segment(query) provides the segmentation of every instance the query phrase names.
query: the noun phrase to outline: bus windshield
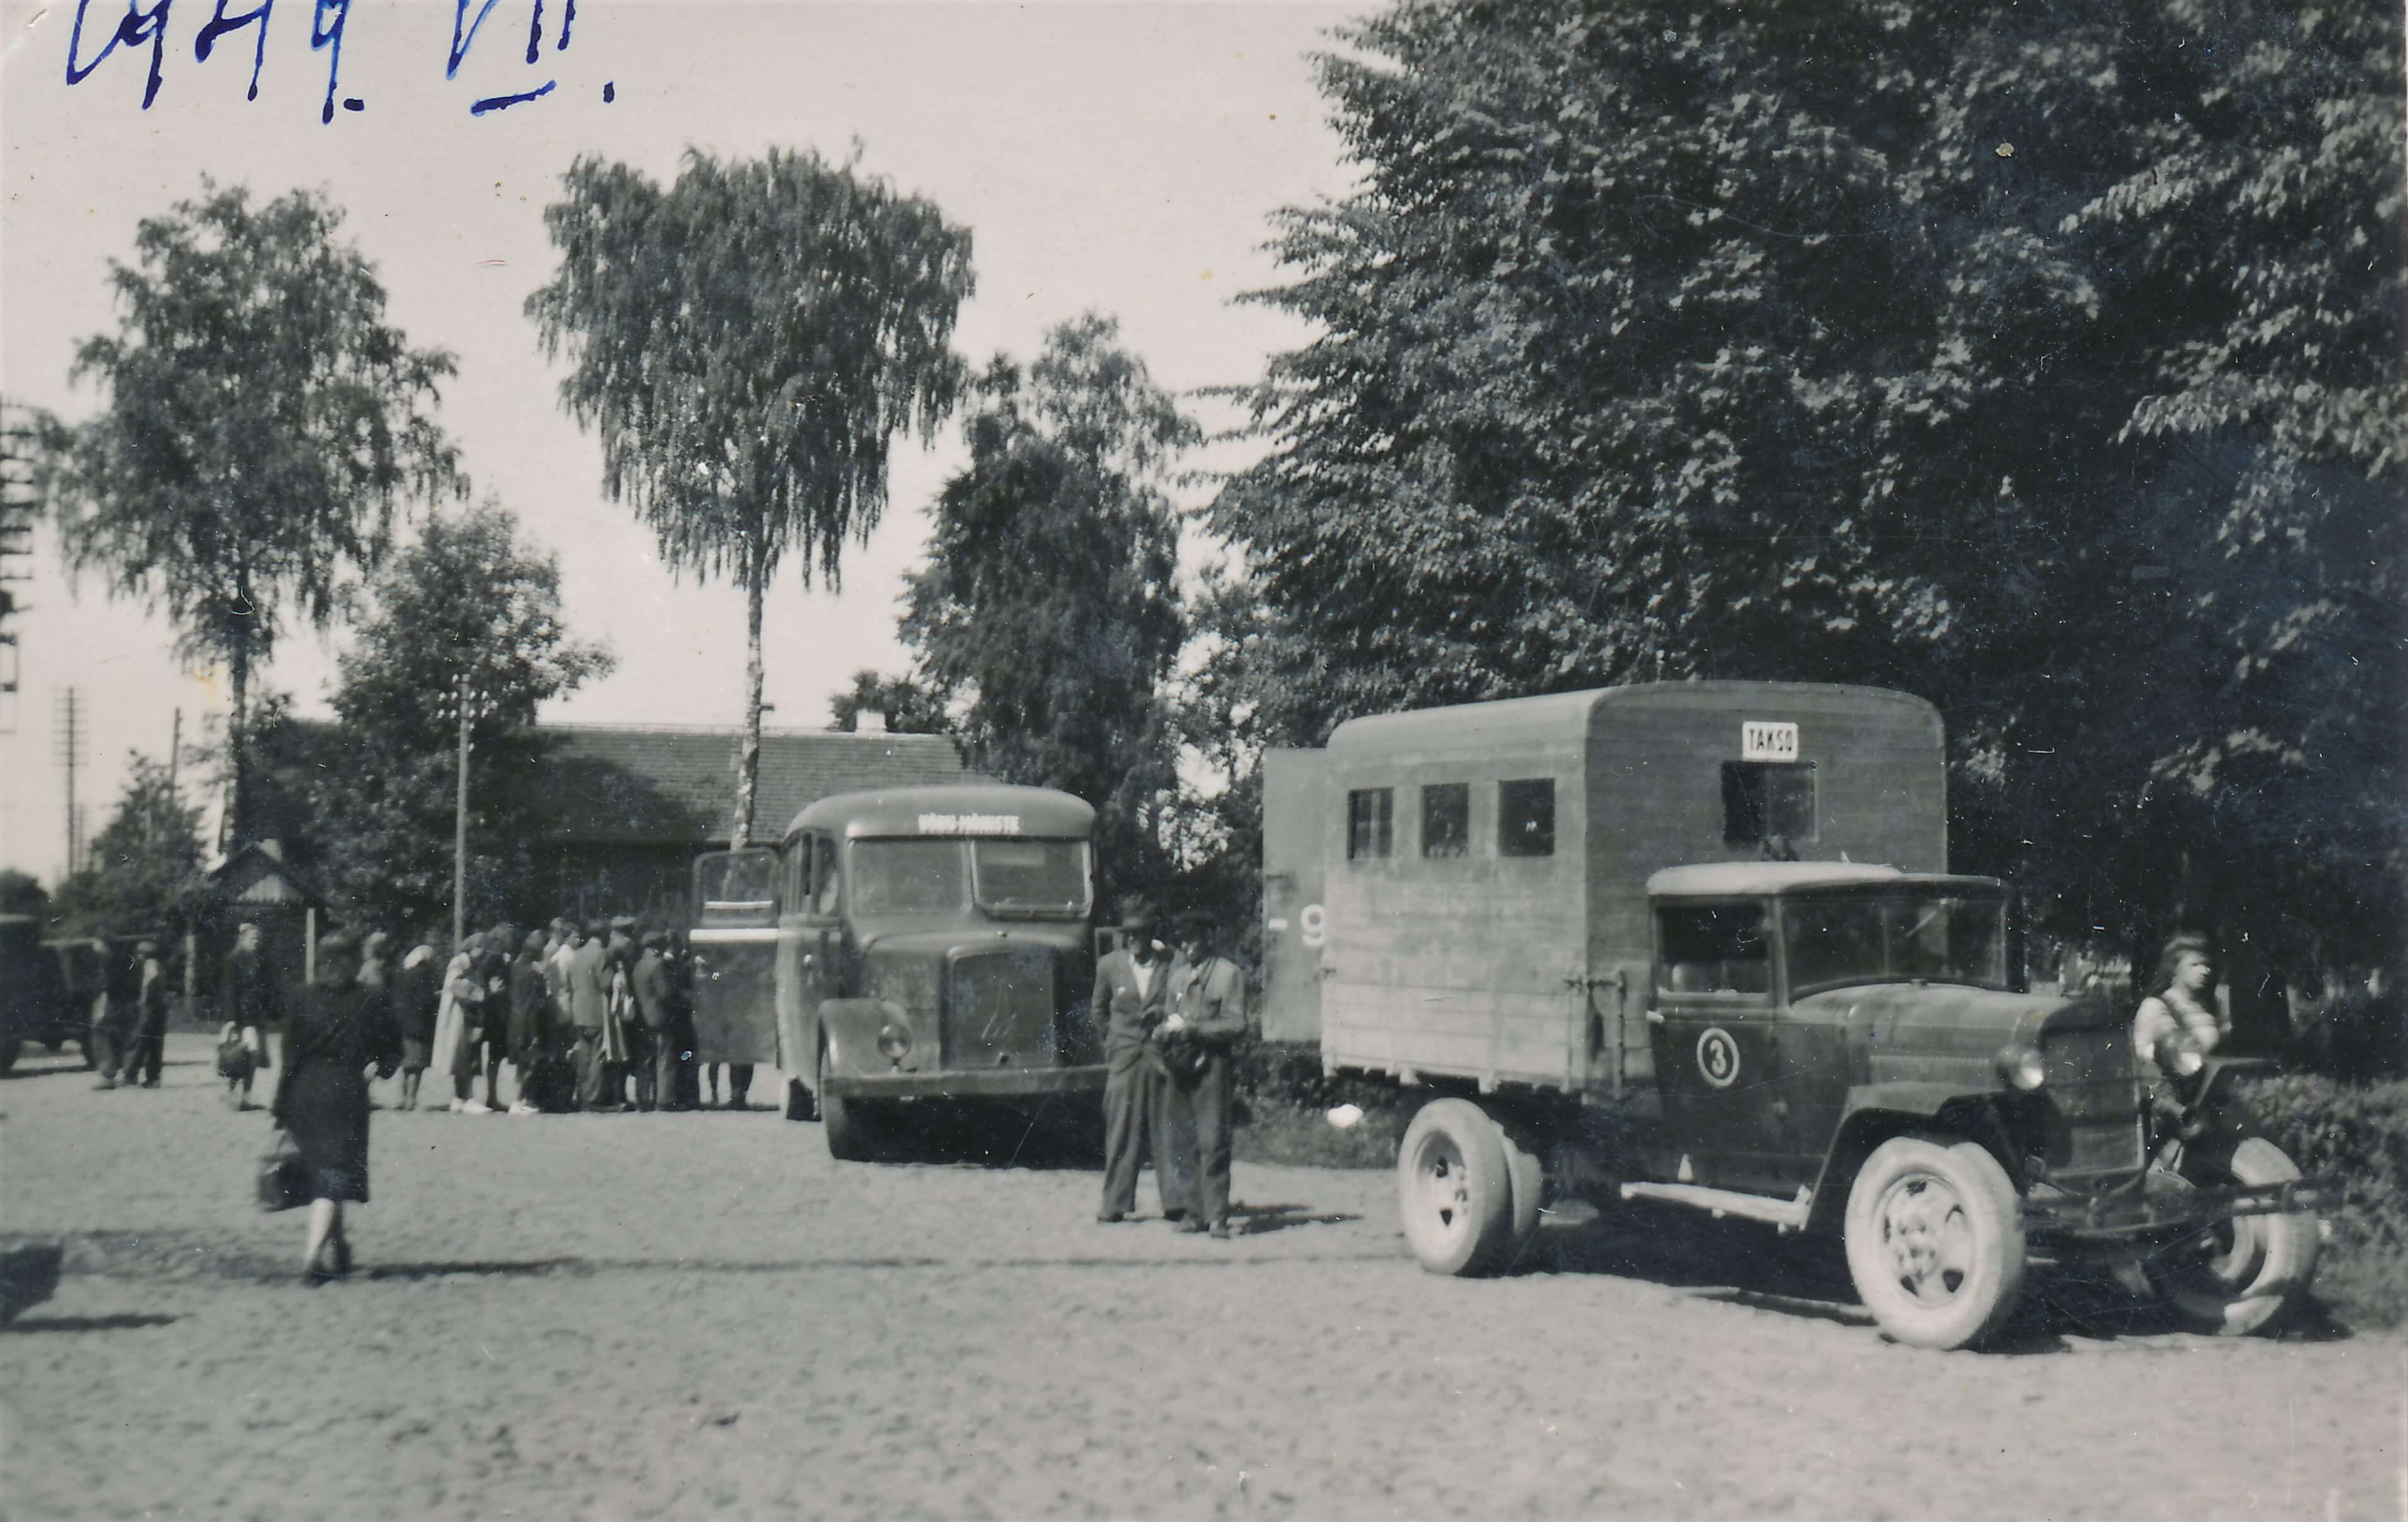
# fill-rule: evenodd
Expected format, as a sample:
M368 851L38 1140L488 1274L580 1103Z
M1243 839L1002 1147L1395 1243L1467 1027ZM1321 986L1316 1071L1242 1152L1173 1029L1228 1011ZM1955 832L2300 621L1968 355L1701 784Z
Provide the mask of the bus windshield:
M1083 917L1089 910L1092 897L1088 842L1080 840L977 839L971 842L975 894L979 908L990 912Z
M2000 895L1928 894L1797 896L1784 900L1783 916L1792 995L1849 984L1924 980L2006 990L2010 985L2005 898Z
M961 912L968 904L966 859L968 842L958 840L895 839L854 841L851 854L852 912L859 915Z

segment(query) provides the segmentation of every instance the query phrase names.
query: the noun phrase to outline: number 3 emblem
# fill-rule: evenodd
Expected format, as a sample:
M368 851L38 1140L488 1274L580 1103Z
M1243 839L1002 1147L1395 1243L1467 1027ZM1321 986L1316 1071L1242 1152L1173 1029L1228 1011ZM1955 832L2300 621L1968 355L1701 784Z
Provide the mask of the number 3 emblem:
M1697 1048L1697 1061L1701 1073L1708 1084L1718 1089L1729 1087L1737 1078L1741 1064L1739 1048L1730 1034L1718 1027L1707 1030L1700 1036Z

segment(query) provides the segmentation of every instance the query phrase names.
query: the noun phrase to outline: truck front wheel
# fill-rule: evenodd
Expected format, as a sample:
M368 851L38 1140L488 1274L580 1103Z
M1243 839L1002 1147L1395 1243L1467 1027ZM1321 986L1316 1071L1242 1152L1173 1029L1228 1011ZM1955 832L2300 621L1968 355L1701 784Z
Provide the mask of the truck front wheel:
M1422 1266L1430 1272L1456 1276L1484 1273L1512 1253L1513 1234L1512 1188L1505 1141L1493 1121L1477 1105L1461 1098L1446 1098L1424 1106L1412 1122L1401 1145L1398 1168L1399 1201L1405 1234Z
M2202 1230L2151 1256L2149 1271L2176 1313L2195 1329L2215 1335L2239 1336L2264 1329L2306 1289L2314 1274L2320 1245L2320 1228L2313 1213L2233 1217L2209 1223ZM2272 1185L2300 1178L2299 1168L2272 1142L2253 1136L2237 1143L2228 1167L2184 1172L2200 1186Z
M1942 1138L1901 1135L1880 1145L1856 1176L1845 1215L1844 1242L1851 1276L1860 1297L1886 1335L1909 1345L1951 1349L1972 1343L2005 1323L2019 1299L2026 1266L2025 1241L2016 1192L1996 1158L1975 1143Z

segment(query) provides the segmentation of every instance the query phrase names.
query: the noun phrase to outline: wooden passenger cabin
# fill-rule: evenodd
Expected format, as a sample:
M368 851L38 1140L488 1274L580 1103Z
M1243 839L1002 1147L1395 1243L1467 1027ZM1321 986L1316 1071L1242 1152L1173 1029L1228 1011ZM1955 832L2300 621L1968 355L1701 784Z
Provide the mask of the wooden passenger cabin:
M1651 984L1648 874L1668 866L1773 858L1885 863L1908 870L1944 871L1947 854L1942 726L1932 705L1902 694L1861 687L1725 682L1635 685L1369 717L1340 725L1326 750L1273 752L1265 762L1266 1035L1319 1041L1325 1068L1475 1079L1484 1091L1504 1083L1612 1093L1654 1076L1645 1014Z

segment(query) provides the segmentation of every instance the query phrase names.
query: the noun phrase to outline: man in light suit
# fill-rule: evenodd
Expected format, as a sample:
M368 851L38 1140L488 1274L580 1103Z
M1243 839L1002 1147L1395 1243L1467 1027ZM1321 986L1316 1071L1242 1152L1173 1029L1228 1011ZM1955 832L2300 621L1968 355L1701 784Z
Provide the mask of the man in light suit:
M1182 1216L1190 1191L1186 1181L1176 1173L1177 1155L1161 1138L1163 1070L1148 1050L1150 1039L1164 1018L1172 958L1156 937L1157 916L1150 901L1135 897L1125 902L1121 917L1121 947L1099 960L1091 1004L1094 1024L1104 1031L1107 1075L1104 1102L1107 1156L1098 1222L1118 1223L1134 1213L1138 1170L1151 1140L1158 1194L1167 1218Z
M605 1088L609 1063L606 1034L610 976L608 950L603 940L603 927L598 922L587 924L566 967L566 985L576 1039L577 1105L581 1109L609 1113L614 1107L606 1103Z

